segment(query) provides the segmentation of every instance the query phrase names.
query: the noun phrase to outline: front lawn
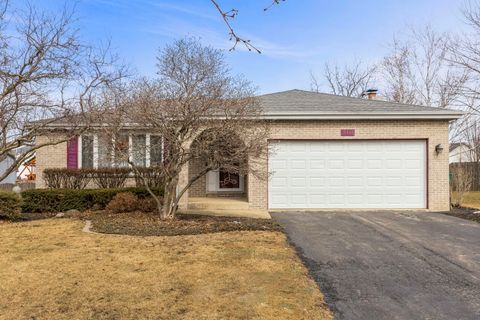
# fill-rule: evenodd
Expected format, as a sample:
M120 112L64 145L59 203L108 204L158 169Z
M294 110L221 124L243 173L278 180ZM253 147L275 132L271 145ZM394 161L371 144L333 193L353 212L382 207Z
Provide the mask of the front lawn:
M0 224L0 318L5 319L331 319L331 314L323 301L322 295L282 233L269 231L254 231L228 232L183 236L161 237L144 237L82 233L83 221L64 219L48 219L39 221Z
M461 204L464 207L478 209L480 209L480 191L472 191L470 192L466 192L463 196L463 198ZM452 198L458 197L457 193L452 193Z

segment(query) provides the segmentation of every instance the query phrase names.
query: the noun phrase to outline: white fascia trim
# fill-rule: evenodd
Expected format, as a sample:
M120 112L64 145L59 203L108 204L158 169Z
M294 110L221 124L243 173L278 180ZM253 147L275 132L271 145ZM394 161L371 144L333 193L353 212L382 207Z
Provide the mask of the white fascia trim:
M458 119L464 115L464 112L454 112L450 113L369 113L333 113L329 114L325 113L300 114L288 113L282 113L263 115L258 116L260 119L269 120L454 120ZM135 123L127 123L122 126L125 129L149 129L149 127ZM53 128L72 129L82 127L82 123L75 126L56 124L48 125L48 128ZM95 124L89 125L92 129L99 128L108 127L108 124ZM224 119L223 115L216 117L212 117L209 119ZM252 120L256 120L256 118L252 118Z
M463 113L442 114L409 114L401 113L403 114L387 113L375 114L371 113L367 114L352 114L347 114L274 114L262 116L263 119L272 120L417 120L421 119L428 120L426 119L438 120L454 120L463 116Z

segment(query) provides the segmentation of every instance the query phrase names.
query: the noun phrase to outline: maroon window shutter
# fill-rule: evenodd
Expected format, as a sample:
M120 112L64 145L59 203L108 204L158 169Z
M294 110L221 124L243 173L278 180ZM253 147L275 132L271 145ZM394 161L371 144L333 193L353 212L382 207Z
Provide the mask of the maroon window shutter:
M67 144L67 168L72 169L77 169L78 167L78 137L74 137L68 141Z

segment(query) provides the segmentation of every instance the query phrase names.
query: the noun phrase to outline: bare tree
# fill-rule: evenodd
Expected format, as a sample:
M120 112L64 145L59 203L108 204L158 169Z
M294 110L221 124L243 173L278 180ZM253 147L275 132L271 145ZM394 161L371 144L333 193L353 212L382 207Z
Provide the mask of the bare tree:
M0 173L0 181L4 179L19 166L18 165L38 149L50 144L59 144L75 134L74 124L64 139L59 139L35 144L35 138L39 133L43 133L52 122L68 118L76 114L77 118L83 116L82 123L88 123L88 116L95 103L95 93L100 89L123 77L123 69L112 69L112 63L117 59L109 55L107 49L100 50L87 46L80 42L74 27L74 12L66 8L61 12L51 16L29 5L24 11L9 11L8 2L2 0L0 16L0 161L10 153L19 152L15 161L5 172ZM6 20L8 14L13 19L15 30Z
M381 73L384 80L385 86L383 93L388 100L403 103L411 104L416 102L414 87L412 83L412 73L410 61L410 49L406 46L400 44L395 38L391 47L391 53L383 59L381 66Z
M228 33L230 37L230 41L233 41L233 45L230 50L235 50L238 44L242 44L250 51L254 51L258 53L262 53L255 45L253 45L249 39L246 39L238 34L233 27L231 23L231 20L235 19L239 13L238 9L224 10L220 5L218 0L210 0L211 2L222 18L228 30ZM272 6L277 5L287 0L272 0L268 6L263 9L265 11L269 10Z
M448 59L453 65L468 73L468 81L465 81L462 86L462 94L468 99L464 105L468 111L478 115L480 114L479 104L480 92L480 45L479 41L480 33L480 3L474 1L467 3L463 10L463 14L467 24L470 26L470 31L454 39L449 45L449 54Z
M248 81L231 76L221 51L203 46L195 39L188 38L177 41L160 52L158 58L158 80L141 79L136 81L125 91L124 99L113 108L120 116L117 129L106 126L116 134L124 128L125 123L133 123L161 139L150 141L150 150L163 149L163 161L150 166L160 171L164 181L164 202L160 214L163 219L174 218L181 198L196 181L211 170L221 169L232 174L245 174L249 172L261 178L265 175L254 162L266 159L268 126L261 118L261 110L255 97L253 88ZM203 165L199 171L190 174L188 181L180 181L181 173L193 160L199 160ZM144 163L136 161L135 154L128 157L128 162L135 172L139 172ZM160 209L160 199L149 189L152 196L156 199Z
M341 67L337 64L326 63L324 69L323 77L330 92L337 95L353 97L359 97L373 85L376 70L376 66L365 65L362 61L355 61L350 65L346 65ZM317 92L321 92L321 85L314 74L311 71L310 75L311 81L311 90Z
M462 86L468 78L465 70L454 67L448 59L448 49L451 41L447 35L435 32L428 26L420 30L412 29L408 38L404 42L394 38L391 48L391 53L383 59L381 71L385 87L385 94L389 100L405 103L412 103L443 108L452 106L460 96Z

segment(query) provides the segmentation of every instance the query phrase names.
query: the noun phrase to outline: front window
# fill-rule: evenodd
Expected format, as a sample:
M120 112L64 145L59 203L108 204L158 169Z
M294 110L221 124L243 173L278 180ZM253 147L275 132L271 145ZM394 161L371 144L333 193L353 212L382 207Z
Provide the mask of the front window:
M82 135L80 140L81 142L81 168L129 167L129 160L136 166L140 167L153 166L160 166L162 162L162 137L146 134L129 134L124 132L117 135L113 138L105 134L100 134Z
M112 161L112 138L107 135L98 135L97 138L97 145L98 163L98 167L101 168L111 167Z
M154 167L159 166L162 164L162 156L163 144L163 140L161 136L156 136L152 135L150 138L150 166Z
M118 167L128 167L129 165L128 161L129 153L129 135L124 133L117 135L114 140L115 150L114 149L115 154L114 156L115 166Z
M92 136L83 135L81 138L81 151L82 155L81 160L81 167L84 168L93 168L94 166L94 137Z
M131 158L134 165L140 167L145 167L146 165L146 135L132 135L132 154Z

